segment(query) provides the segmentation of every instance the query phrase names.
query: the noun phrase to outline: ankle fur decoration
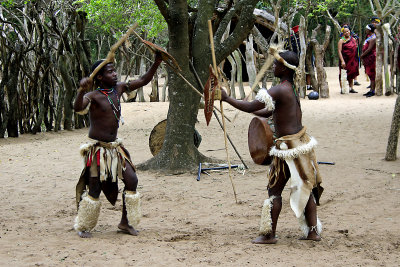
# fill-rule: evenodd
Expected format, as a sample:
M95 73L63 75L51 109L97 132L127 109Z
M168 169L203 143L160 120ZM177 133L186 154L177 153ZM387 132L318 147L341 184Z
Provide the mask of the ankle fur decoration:
M318 217L317 218L317 225L315 226L308 227L305 217L304 212L299 219L300 228L305 238L306 237L307 237L310 231L315 230L318 235L321 235L322 231L322 224Z
M273 201L276 197L275 196L271 196L271 197L266 199L264 202L262 209L260 223L260 234L265 235L266 235L272 232L272 225L271 212L273 205Z
M75 219L74 229L79 232L89 232L96 226L99 216L100 212L101 202L97 199L94 198L87 194L82 197L82 199L79 204L78 214L76 218Z
M141 217L141 208L140 195L137 191L136 193L132 191L126 191L124 192L125 200L125 204L126 206L128 223L133 227L136 228L140 221Z

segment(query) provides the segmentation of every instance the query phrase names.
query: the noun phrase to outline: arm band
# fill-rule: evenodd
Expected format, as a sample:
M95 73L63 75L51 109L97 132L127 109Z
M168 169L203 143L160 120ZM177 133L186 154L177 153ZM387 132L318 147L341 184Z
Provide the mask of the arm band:
M267 110L271 110L271 111L275 110L275 102L269 94L267 90L265 89L260 89L255 98L257 100L265 104L265 108L266 106Z

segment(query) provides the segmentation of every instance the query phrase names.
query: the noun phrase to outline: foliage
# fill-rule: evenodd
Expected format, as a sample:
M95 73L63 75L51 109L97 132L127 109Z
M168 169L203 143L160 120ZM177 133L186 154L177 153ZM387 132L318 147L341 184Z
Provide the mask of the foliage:
M32 1L30 0L19 1L11 0L3 0L0 2L0 6L1 5L7 8L13 7L15 5L24 3L22 4L27 4L27 3Z
M81 10L87 13L87 17L93 26L108 32L113 28L117 31L123 32L128 26L136 22L147 32L149 37L155 37L166 28L166 24L157 7L152 0L137 0L133 1L117 0L98 0L92 1L78 0L73 3L79 5Z

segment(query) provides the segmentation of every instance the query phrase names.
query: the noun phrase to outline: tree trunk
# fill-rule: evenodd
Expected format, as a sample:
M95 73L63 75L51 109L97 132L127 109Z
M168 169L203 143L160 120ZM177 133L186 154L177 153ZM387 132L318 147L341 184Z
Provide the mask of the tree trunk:
M10 66L8 82L6 84L6 89L8 94L9 108L7 128L8 137L19 137L18 128L18 94L17 90L18 86L18 80L20 69L20 55L16 53L14 59L12 59Z
M150 102L159 102L159 94L158 81L158 77L157 72L156 72L154 77L151 82L152 89L150 97Z
M396 160L397 154L397 150L398 140L400 125L400 96L398 96L396 100L396 102L392 118L392 123L387 145L385 160L389 161L393 161Z
M58 132L61 128L61 123L63 115L63 105L64 101L65 93L63 86L59 84L58 89L58 97L56 105L55 123L54 130L56 132Z
M179 76L172 72L169 72L169 87L168 87L170 102L167 118L167 123L164 141L162 148L158 154L143 164L138 166L143 169L151 169L155 170L164 169L168 170L173 173L178 173L184 170L193 169L197 167L204 157L198 151L193 142L194 127L197 117L198 106L200 98ZM168 24L169 40L169 52L177 61L182 70L181 74L193 84L197 84L189 68L189 47L190 42L188 32L188 13L186 1L182 0L169 1L169 11L170 20L167 20ZM198 71L200 77L206 77L208 73ZM202 47L204 53L209 54L209 47ZM206 58L203 53L203 61L208 63L212 62ZM208 38L208 31L206 31L204 38ZM194 67L197 65L194 59ZM208 68L200 68L204 70Z
M236 99L235 81L236 71L236 65L235 61L232 56L230 56L227 58L231 65L231 73L230 88L231 94L230 96Z
M162 102L165 102L167 98L166 96L167 94L166 95L166 90L168 86L169 80L169 76L167 71L166 73L165 80L163 85L162 92Z
M9 73L12 54L13 53L9 53L9 55L7 56L5 61L3 62L2 75L0 83L0 138L4 138L5 136L6 131L8 122L8 110L9 110L7 101L6 100L6 96L7 84L9 81Z
M235 50L233 53L234 58L236 63L237 69L236 68L237 73L237 77L236 78L238 85L240 95L240 99L244 99L246 94L245 93L243 84L242 71L242 60L240 54L241 54L239 50Z
M386 24L381 27L385 28L383 30L384 52L383 59L384 65L385 85L385 95L388 96L392 94L392 92L390 84L390 80L388 64L389 54L389 36L390 32L389 33L388 30L389 27L389 31L390 31L390 27L389 24Z
M200 96L196 93L175 73L170 72L169 89L170 104L168 112L166 131L163 146L159 153L141 166L147 169L154 169L177 173L198 168L198 163L208 159L198 151L193 141L194 127L197 117ZM187 0L174 0L168 1L168 7L165 1L154 0L168 23L169 45L169 53L176 59L182 70L181 74L193 85L198 84L189 67L190 58L193 58L193 66L204 85L209 75L209 65L212 64L208 25L207 21L212 18L214 11L214 1L200 0L193 27L193 32L189 32L189 18ZM231 9L217 25L213 25L216 29L214 39L216 60L218 64L232 53L243 41L254 25L253 11L257 0L243 0L235 4L235 9ZM230 35L224 42L220 41L232 16L240 14L240 19ZM199 88L202 93L203 88Z
M63 80L64 88L65 95L63 104L64 110L64 119L63 126L64 130L72 130L72 119L73 117L72 102L74 95L74 86L68 68L68 57L67 55L63 55L59 57L58 66L62 80Z
M400 86L400 72L398 58L399 60L399 55L398 55L400 47L400 40L396 40L395 43L394 48L395 46L394 59L394 67L396 75L396 86L395 90L397 94L399 94Z
M249 85L251 89L253 85L254 84L257 72L256 69L254 55L254 49L253 38L251 34L250 34L246 43L245 60L246 58L246 67L249 79ZM258 91L259 90L259 86L257 85L255 89L255 91Z
M312 61L313 53L313 46L310 42L307 46L306 59L306 63L308 70L308 72L311 78L311 85L313 89L317 90L318 86L318 83L316 78L316 74L314 69L314 65Z
M306 47L305 38L306 40L305 20L303 16L302 15L300 19L299 30L300 50L299 67L299 71L296 71L295 83L300 97L304 98L306 94L305 67Z
M318 42L316 38L317 32L320 25L318 25L318 27L314 30L313 31L311 41L313 44L315 56L315 63L317 71L318 87L317 91L319 91L320 97L323 98L328 98L329 96L329 87L326 78L326 73L324 67L324 58L326 50L329 44L330 35L330 31L331 29L329 25L326 26L325 39L323 44L321 46Z
M140 58L140 62L139 73L140 76L145 74L146 72L146 64L144 56ZM145 102L144 94L143 89L143 87L142 87L136 90L138 98L139 97L138 101L141 102Z
M382 70L383 60L383 32L382 28L379 24L375 30L376 38L376 67L375 88L375 94L380 97L383 93L383 74Z

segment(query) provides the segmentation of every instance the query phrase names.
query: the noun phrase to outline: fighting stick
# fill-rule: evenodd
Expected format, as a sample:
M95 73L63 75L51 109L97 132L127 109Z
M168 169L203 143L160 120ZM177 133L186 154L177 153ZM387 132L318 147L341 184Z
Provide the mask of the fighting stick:
M274 57L281 62L286 66L292 69L296 67L289 64L279 55L279 51L276 47L272 47L270 46L269 50L269 54L264 64L260 70L257 74L254 82L249 93L243 100L247 101L250 95L255 89L259 82L262 78L268 69L272 66ZM238 110L233 119L233 122L237 117L239 113L239 112Z
M243 164L246 170L248 167L237 150L231 139L229 135L227 133L227 137L232 147ZM200 78L197 73L192 62L190 60L190 64L194 74L199 84L203 89L204 87L200 79ZM220 120L217 113L213 109L213 113L219 124L221 128L222 129L223 129L223 125Z
M229 170L228 173L233 189L235 200L238 204L236 191L231 174L231 166L230 159L227 142L227 136L225 123L225 119L223 111L223 107L222 100L220 100L220 106L222 118L224 133L225 147L227 158ZM210 41L212 58L214 71L217 78L218 80L218 72L215 55L213 37L212 27L211 20L208 20L208 24Z
M168 54L169 56L170 57L173 59L174 63L176 63L177 67L172 66L169 62L165 61L168 66L182 79L183 79L185 83L201 97L204 98L203 94L196 88L180 73L180 69L175 60L172 56ZM152 44L151 43L143 39L139 34L134 31L132 32L137 36L140 41L147 45L147 46L154 54L154 48L153 48L148 44ZM225 117L229 122L231 122L229 118ZM221 114L221 112L216 106L215 109L217 109ZM162 51L162 49L159 47L156 48ZM164 50L164 54L167 54ZM155 46L153 43L152 46Z
M119 46L120 46L126 41L130 34L132 34L137 27L138 27L138 23L134 23L129 29L110 49L105 60L97 66L91 74L90 73L89 79L92 81L100 69L101 69L107 64L114 62L115 56L115 52ZM84 88L79 87L79 91L83 89Z

